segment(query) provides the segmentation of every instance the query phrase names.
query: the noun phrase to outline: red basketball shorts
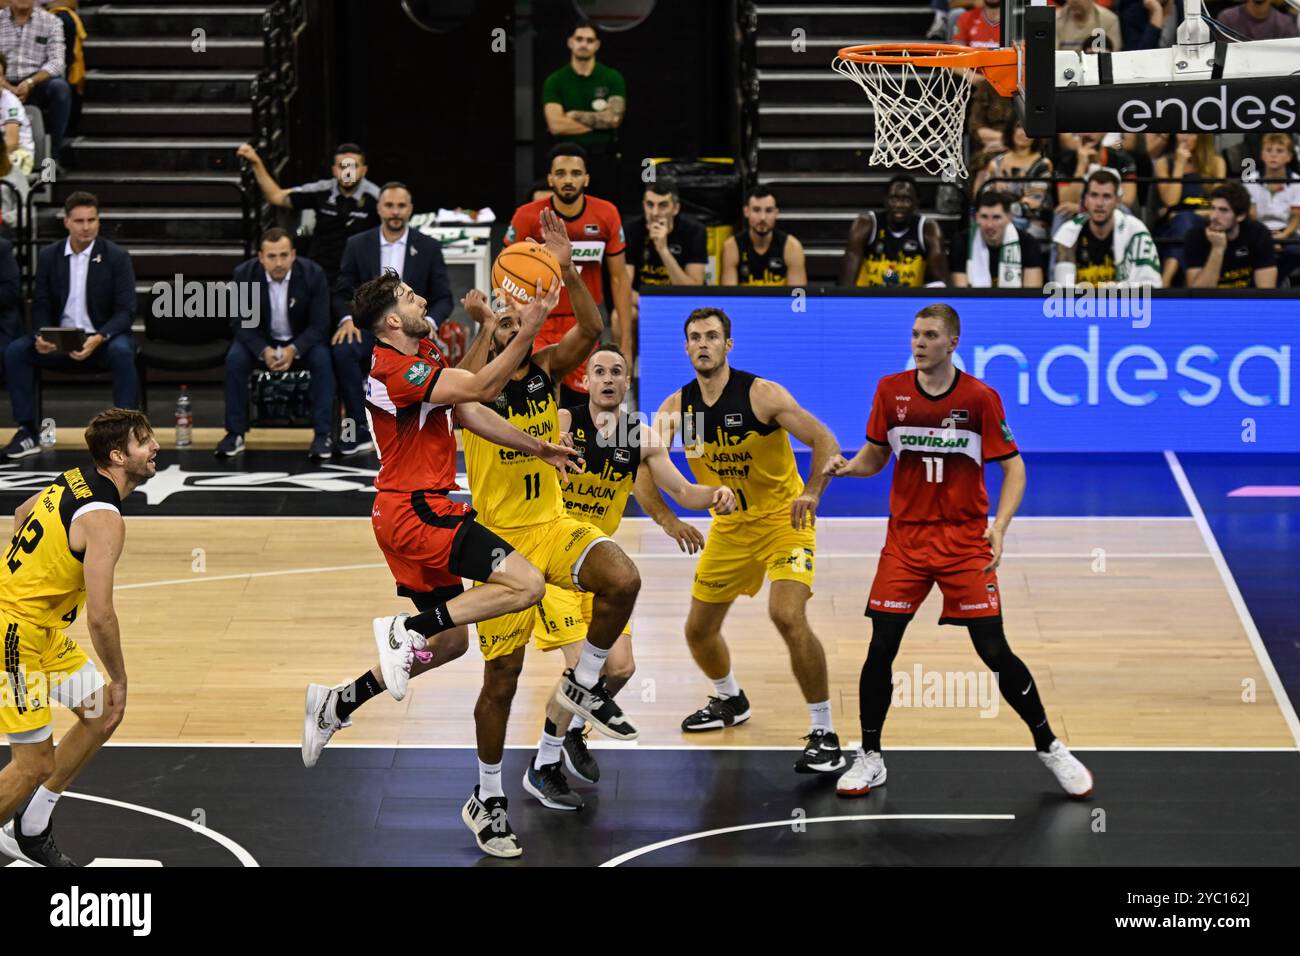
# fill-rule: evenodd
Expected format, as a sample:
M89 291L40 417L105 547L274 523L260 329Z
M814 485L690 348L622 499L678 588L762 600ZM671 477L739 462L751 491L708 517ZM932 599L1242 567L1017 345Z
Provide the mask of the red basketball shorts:
M372 525L379 546L398 586L399 594L424 594L462 583L461 576L449 569L458 563L452 560L467 531L473 524L473 511L467 503L453 501L445 497L425 492L378 492L372 511Z
M1001 603L996 572L983 570L992 560L991 548L983 536L988 521L950 522L896 522L891 519L866 608L867 616L895 616L911 618L937 582L944 599L939 624L963 624L1001 616Z

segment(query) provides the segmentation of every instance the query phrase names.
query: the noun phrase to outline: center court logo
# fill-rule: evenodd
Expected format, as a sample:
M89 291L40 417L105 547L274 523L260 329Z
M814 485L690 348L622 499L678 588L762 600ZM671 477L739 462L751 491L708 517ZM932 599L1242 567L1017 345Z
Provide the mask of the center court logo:
M992 672L925 671L918 662L911 672L901 671L893 673L892 706L920 708L978 708L980 717L986 719L996 717L999 709L1000 697L998 675Z

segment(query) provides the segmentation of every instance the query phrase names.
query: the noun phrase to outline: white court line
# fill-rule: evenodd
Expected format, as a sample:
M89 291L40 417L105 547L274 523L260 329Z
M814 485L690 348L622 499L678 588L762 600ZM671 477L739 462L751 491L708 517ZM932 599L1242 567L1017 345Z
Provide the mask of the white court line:
M1265 674L1274 697L1294 739L1300 746L1300 720L1282 684L1242 595L1214 535L1203 510L1174 451L1167 451L1163 454L1211 555L1257 660Z
M365 569L387 568L386 562L370 563L238 573L218 575L195 574L191 577L117 585L114 590L121 590L278 576L324 573ZM1209 559L1212 555L1202 552L1178 552L1122 553L1106 552L1106 560L1127 559L1141 560L1156 559ZM1082 561L1095 561L1095 555L1082 553L1004 553L1003 563L1013 559L1042 560L1068 559ZM628 556L636 560L697 559L699 554L689 555L679 552L629 552ZM843 553L817 553L818 560L837 559L878 560L879 552Z
M688 834L653 843L624 853L599 865L603 868L615 867L636 858L671 846L715 836L760 829L799 826L811 824L868 821L917 820L968 821L1015 821L1014 814L861 814L853 815L807 818L792 817L780 820L722 828Z
M136 811L175 823L212 840L231 852L244 867L260 867L254 857L242 846L223 834L180 817L152 808L113 799L68 791L63 796Z
M709 746L670 744L648 744L590 739L588 747L597 750L684 751L728 751L781 752L798 750L797 745L780 746L766 745L721 745ZM1242 753L1300 753L1297 747L1127 746L1092 746L1088 747L1071 747L1071 752L1121 752L1154 753L1173 752ZM260 749L301 749L301 742L195 742L173 741L110 741L104 746L129 748ZM415 744L409 743L373 744L332 741L329 749L386 750L474 750L474 741L457 744ZM891 746L885 752L1035 752L1033 745L1015 746L977 746L935 745ZM536 744L505 744L506 750L536 751Z

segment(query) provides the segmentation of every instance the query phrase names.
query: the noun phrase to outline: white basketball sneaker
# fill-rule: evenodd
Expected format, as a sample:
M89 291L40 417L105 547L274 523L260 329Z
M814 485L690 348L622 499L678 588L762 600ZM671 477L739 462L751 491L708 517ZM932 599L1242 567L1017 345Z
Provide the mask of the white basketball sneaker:
M302 756L305 767L310 768L316 764L324 747L338 730L352 726L351 720L340 720L336 713L336 705L346 685L341 685L333 688L318 684L309 684L306 690L302 748Z
M865 796L874 788L882 786L886 783L887 774L882 754L875 751L865 751L860 746L854 750L852 763L847 771L838 778L836 792L841 797Z
M1080 798L1091 796L1093 788L1093 778L1091 772L1058 740L1053 740L1048 753L1038 752L1038 757L1050 769L1065 792L1072 797Z
M417 656L426 646L425 638L416 632L407 630L404 625L409 615L399 614L395 616L373 619L373 632L378 652L381 671L386 687L395 700L401 701L405 696L411 667Z

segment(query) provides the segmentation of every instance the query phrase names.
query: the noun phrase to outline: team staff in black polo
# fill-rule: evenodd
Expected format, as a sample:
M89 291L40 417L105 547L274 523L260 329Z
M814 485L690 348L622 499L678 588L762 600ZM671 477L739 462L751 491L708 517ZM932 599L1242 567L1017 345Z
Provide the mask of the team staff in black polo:
M367 167L362 147L352 143L340 144L335 150L331 177L288 188L280 187L252 145L245 142L237 150L237 155L249 162L266 201L276 207L315 211L315 226L304 254L323 269L331 288L336 280L346 239L379 225L377 210L380 189L366 177Z
M631 272L634 291L645 285L703 285L707 260L707 234L704 225L690 216L682 213L678 188L674 180L661 176L658 181L645 185L642 201L643 215L630 218L624 224L627 264Z
M383 186L378 204L382 225L348 239L333 296L333 313L339 324L331 340L334 369L345 416L354 424L350 431L345 420L337 453L344 457L371 451L375 447L366 425L364 390L375 342L373 334L357 329L352 320L352 298L357 287L391 269L417 294L426 300L426 316L432 333L450 314L454 303L439 241L407 227L413 211L412 193L405 184L391 181Z

